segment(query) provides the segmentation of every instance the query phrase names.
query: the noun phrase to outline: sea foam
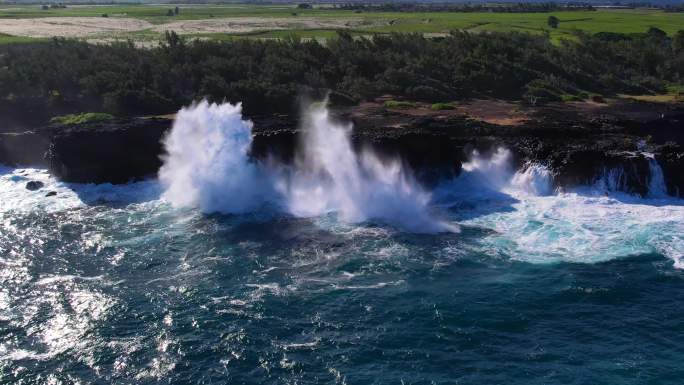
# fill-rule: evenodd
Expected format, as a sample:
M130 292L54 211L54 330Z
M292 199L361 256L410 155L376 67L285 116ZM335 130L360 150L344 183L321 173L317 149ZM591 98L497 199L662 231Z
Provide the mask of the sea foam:
M164 198L177 207L198 207L202 212L241 213L250 212L266 205L280 208L293 216L308 217L334 212L344 221L354 223L377 220L414 232L457 231L457 227L433 218L430 212L430 197L398 161L382 162L369 150L359 154L353 151L349 136L351 127L334 123L325 107L309 109L306 114L303 140L298 162L293 167L274 167L251 160L249 154L252 138L252 123L241 116L241 105L200 103L180 110L170 133L164 141L167 154L159 174L160 181L165 188Z

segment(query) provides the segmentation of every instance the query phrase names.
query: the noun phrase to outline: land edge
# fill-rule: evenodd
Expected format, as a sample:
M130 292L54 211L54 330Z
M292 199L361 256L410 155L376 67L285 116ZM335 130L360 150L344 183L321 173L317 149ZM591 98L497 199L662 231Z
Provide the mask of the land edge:
M400 159L413 170L420 181L427 185L459 175L462 167L475 150L487 154L502 146L511 151L515 168L530 162L546 165L553 172L555 187L566 188L594 183L612 170L617 170L613 188L644 196L648 194L653 170L650 163L653 158L661 166L669 195L684 196L684 105L625 101L603 105L576 103L561 103L538 107L511 106L501 101L489 100L472 103L469 110L432 111L424 106L402 109L385 108L380 102L333 109L331 115L339 122L353 122L352 141L357 149L371 147L385 159ZM124 183L155 176L162 163L163 147L161 141L174 120L166 117L116 119L111 121L68 125L55 124L24 132L0 133L0 164L44 167L61 180L76 183ZM288 164L295 161L301 131L300 118L291 115L273 114L248 117L254 122L251 156L256 161L276 161ZM487 111L497 116L509 114L513 118L493 121Z

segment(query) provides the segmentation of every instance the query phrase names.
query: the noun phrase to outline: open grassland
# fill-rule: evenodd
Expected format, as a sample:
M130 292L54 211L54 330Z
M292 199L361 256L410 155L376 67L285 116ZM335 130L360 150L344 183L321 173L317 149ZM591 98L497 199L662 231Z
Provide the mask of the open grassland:
M38 41L40 41L43 39L38 39L29 37L19 36L15 36L2 33L0 33L0 45L4 44L23 43Z
M117 39L130 39L138 41L156 41L167 29L200 38L227 39L236 37L257 38L280 38L288 36L325 39L334 35L334 30L345 29L355 35L367 35L376 33L409 32L428 34L443 34L453 30L466 30L474 32L495 31L517 31L535 33L549 33L554 40L571 37L574 31L581 30L589 33L604 32L639 33L656 26L671 35L684 27L684 13L667 13L657 10L634 9L629 10L567 11L548 13L469 13L447 12L357 12L330 8L298 9L293 5L235 5L180 5L179 15L167 16L168 11L175 5L77 6L44 10L37 6L0 6L0 33L17 37L46 37L54 35L102 41ZM547 26L547 18L551 13L560 19L560 26L554 30ZM0 35L0 43L13 42L9 37Z

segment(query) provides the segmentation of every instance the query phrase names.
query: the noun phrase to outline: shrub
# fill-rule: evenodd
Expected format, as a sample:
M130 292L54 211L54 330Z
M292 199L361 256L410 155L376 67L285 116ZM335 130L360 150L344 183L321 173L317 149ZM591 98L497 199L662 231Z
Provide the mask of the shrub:
M582 101L582 98L579 97L575 95L565 94L561 95L562 102L571 102Z
M675 35L673 38L672 44L673 48L676 52L684 52L684 30L679 30Z
M72 114L54 117L50 121L51 123L58 124L69 125L89 123L105 121L113 119L112 115L105 113L83 113L79 114Z
M667 38L667 33L664 31L658 28L654 27L650 27L647 32L647 34L651 37L655 39L662 40L666 38Z
M560 21L556 16L549 16L547 20L547 23L550 27L555 29L558 28Z
M389 100L384 103L384 107L386 108L397 109L405 109L414 108L416 107L415 103L404 101Z
M445 110L452 110L455 108L452 104L448 103L435 103L431 105L431 109L436 111Z
M534 100L533 104L541 104L554 101L562 101L561 97L562 91L555 87L552 83L545 79L536 79L526 85L526 91L523 98L530 101Z

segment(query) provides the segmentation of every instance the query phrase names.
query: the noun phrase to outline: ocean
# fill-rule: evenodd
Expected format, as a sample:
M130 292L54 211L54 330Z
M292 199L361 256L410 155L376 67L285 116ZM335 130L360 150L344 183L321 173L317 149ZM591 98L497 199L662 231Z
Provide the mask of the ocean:
M0 384L655 384L680 384L684 375L684 206L684 200L668 197L655 171L648 197L637 197L618 191L619 170L608 170L595 184L567 189L554 188L552 172L537 163L513 170L507 149L494 149L491 154L473 154L460 176L428 190L413 179L410 171L398 163L351 151L346 134L352 128L331 123L325 110L311 112L310 129L300 161L294 166L256 164L248 159L251 124L241 118L239 106L202 104L182 110L165 144L169 153L158 178L124 185L82 185L59 182L42 169L0 168ZM31 180L45 183L41 190L27 191L24 185Z

